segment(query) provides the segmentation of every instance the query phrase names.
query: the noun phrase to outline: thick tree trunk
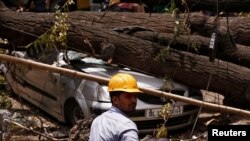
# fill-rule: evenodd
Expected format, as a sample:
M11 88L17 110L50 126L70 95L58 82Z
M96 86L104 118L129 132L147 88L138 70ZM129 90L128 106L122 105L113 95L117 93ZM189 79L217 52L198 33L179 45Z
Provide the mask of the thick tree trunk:
M160 33L148 31L141 31L133 34L133 36L153 42L155 42L161 45L166 46L171 42L171 46L169 47L176 49L186 51L188 51L196 54L208 56L209 52L209 47L208 47L210 40L210 38L205 37L198 35L192 35L184 36L186 35L175 36L174 34ZM217 58L226 61L250 68L250 47L238 44L237 43L235 47L228 48L231 46L224 43L223 44L219 46L219 50L217 53ZM230 45L230 40L229 43Z
M249 26L246 24L250 22L250 18L246 17L229 17L228 19L225 17L219 17L215 23L215 17L211 17L198 13L191 13L190 15L184 14L174 17L170 14L159 14L155 13L151 14L147 13L132 13L118 12L109 12L105 13L99 12L89 12L77 11L69 13L69 20L79 24L86 25L86 24L100 27L108 29L111 29L119 27L134 26L141 26L157 32L170 33L174 33L174 29L177 25L176 26L176 21L180 21L179 28L179 33L185 33L183 26L184 21L189 23L191 27L191 32L194 34L198 34L203 36L210 37L213 32L216 32L215 27L218 27L218 33L222 35L231 35L235 43L241 44L246 46L250 45L250 40L248 40L250 32ZM3 19L8 19L12 21L7 25L11 27L20 26L24 25L27 18L28 22L27 28L30 28L30 26L34 26L30 32L32 32L37 35L42 34L41 32L50 27L54 19L53 13L29 13L2 12L1 17ZM14 16L16 21L11 20L10 16ZM28 31L30 30L25 29L21 30ZM1 21L6 23L9 21Z
M173 40L174 34L166 34L171 33L169 29L173 30L174 26L172 24L174 20L168 15L164 16L159 14L155 14L150 17L146 18L146 16L141 16L141 13L130 14L128 13L117 13L109 12L105 14L98 12L72 12L69 17L72 24L72 28L77 28L84 25L91 25L90 29L91 28L96 27L102 27L106 29L112 29L116 27L122 27L126 25L130 25L132 26L137 25L144 26L147 28L152 29L156 32L140 32L133 34L141 38L146 39L154 42L161 43L165 45L172 41L176 44L174 47L175 49L184 45L184 47L189 47L195 44L202 47L199 50L199 54L205 55L209 52L207 48L208 48L210 37L208 38L202 36L202 30L207 34L210 29L210 33L205 36L210 36L212 24L211 19L203 15L197 13L191 14L191 25L195 27L194 31L200 32L200 35L182 36L183 35L177 36L175 42ZM11 40L17 45L26 45L31 41L35 39L45 31L49 29L53 22L53 14L17 13L10 12L6 12L6 14L2 15L2 19L6 20L2 26L1 31L2 36L7 36ZM225 38L229 41L224 40L222 34L219 39L220 44L219 48L218 57L223 60L228 61L244 66L249 67L250 63L248 63L250 54L249 47L237 44L236 48L228 48L233 45L229 38ZM236 21L240 20L235 20L231 27L234 32L232 32L235 36L231 38L239 38L234 42L245 42L245 43L249 42L248 37L249 33L248 26L243 25L244 22L239 22L242 24L239 24L241 28L236 28ZM221 26L221 33L227 37L226 32L226 26ZM166 27L166 32L160 30L159 31L160 27ZM73 38L72 42L78 41L77 36L77 38L71 37ZM158 21L156 19L161 19L158 24L152 21ZM18 38L12 39L14 35L18 36ZM169 22L163 22L164 17L166 21L167 21L167 17ZM123 20L118 19L117 17L123 17ZM225 23L225 19L220 23ZM10 16L15 17L11 20ZM25 22L26 18L30 21ZM244 21L249 20L246 18L242 18L246 20ZM99 43L102 40L98 40ZM76 45L79 46L78 42ZM23 33L19 31L23 31ZM140 36L137 34L141 34ZM238 33L238 37L236 36Z
M114 62L126 65L136 69L162 77L166 75L174 80L195 88L202 89L207 89L208 84L209 86L208 90L220 93L226 96L227 100L236 103L245 104L250 101L250 68L242 66L216 59L214 62L210 62L208 57L203 55L197 55L183 50L171 49L164 54L168 54L164 62L159 62L154 60L161 50L167 47L147 39L141 35L134 34L134 36L115 32L110 30L107 26L112 24L106 23L99 23L95 25L92 20L83 20L80 15L89 15L92 13L86 12L74 12L69 15L70 19L69 20L71 25L68 34L68 45L72 48L87 52L92 52L91 48L85 44L84 45L83 38L88 38L93 45L94 49L98 51L100 42L106 39L115 44L116 48L114 58ZM0 14L0 35L3 37L10 38L17 45L24 45L34 40L38 36L47 31L53 22L53 14L35 13L24 13L2 12ZM140 25L145 26L146 20L150 21L151 17L146 18L147 13L143 16L139 14L130 14L132 17L137 15L141 17L141 20L138 16L138 23L134 24L132 20L122 21L128 25L139 25L139 19L144 22ZM176 42L181 41L180 44L189 45L181 40L190 38L186 36L181 36L176 39ZM204 49L209 39L201 36L196 35L203 41ZM170 26L174 20L168 15ZM160 15L156 14L160 20L165 18L164 14L160 19ZM161 25L158 21L154 23L156 27ZM206 23L205 20L202 27L200 27L200 32ZM23 39L17 35L25 35ZM161 36L158 38L164 38L168 36L163 34L165 36ZM129 17L129 13L124 13L125 16ZM120 27L118 23L117 25L112 27ZM113 14L108 12L104 17L108 14ZM119 13L121 17L124 14ZM12 35L16 35L19 37L16 37ZM95 14L103 15L99 13ZM147 25L149 29L151 27Z
M132 13L116 12L109 12L105 13L97 12L87 12L77 11L79 12L74 12L69 16L70 20L77 21L83 25L87 24L96 25L104 28L111 29L119 27L134 26L141 26L152 30L156 32L170 33L174 33L174 28L177 27L176 21L180 21L179 28L179 33L185 33L183 27L184 22L189 23L191 27L191 32L194 34L198 34L203 36L210 37L213 32L218 32L220 35L227 36L231 36L235 43L246 45L250 45L250 41L248 35L250 35L250 27L246 24L250 22L250 18L246 17L218 17L216 20L216 17L212 17L204 15L201 13L181 14L173 17L172 14L163 14L151 13L153 14L145 13L136 13L130 14ZM215 30L217 26L218 31Z

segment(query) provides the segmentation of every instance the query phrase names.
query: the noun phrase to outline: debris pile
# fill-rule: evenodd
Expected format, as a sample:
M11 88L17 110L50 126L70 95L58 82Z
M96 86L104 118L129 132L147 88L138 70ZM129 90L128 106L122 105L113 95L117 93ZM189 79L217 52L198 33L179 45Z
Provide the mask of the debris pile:
M88 139L90 131L90 127L92 122L95 117L94 115L92 116L91 116L88 118L83 119L78 121L72 128L70 131L69 136L69 141L88 141Z

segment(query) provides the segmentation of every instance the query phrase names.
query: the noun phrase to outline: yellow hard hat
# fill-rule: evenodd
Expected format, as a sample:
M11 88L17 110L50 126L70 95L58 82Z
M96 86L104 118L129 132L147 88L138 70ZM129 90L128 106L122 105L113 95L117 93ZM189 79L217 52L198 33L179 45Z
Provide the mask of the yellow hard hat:
M109 2L109 6L119 3L120 3L120 0L110 0Z
M116 91L122 91L130 93L140 93L143 91L140 91L137 85L137 81L136 80L132 75L124 73L119 73L115 75L110 79L108 86L108 90L109 92Z

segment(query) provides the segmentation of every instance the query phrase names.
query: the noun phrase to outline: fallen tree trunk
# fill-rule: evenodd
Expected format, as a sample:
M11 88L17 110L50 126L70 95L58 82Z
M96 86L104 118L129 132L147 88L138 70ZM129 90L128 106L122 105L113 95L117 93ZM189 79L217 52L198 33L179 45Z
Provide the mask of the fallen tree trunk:
M148 37L141 37L144 32L139 36L136 37L147 39L152 41L157 40L154 42L165 42L164 46L170 41L171 41L175 42L177 47L184 44L187 47L192 46L193 43L201 44L203 48L207 48L209 44L209 39L198 35L184 36L175 36L178 38L174 41L173 40L174 35L169 37L162 31L155 28L154 27L166 27L174 22L174 19L169 15L163 16L159 14L152 15L150 18L142 17L140 13L131 14L127 13L122 14L120 13L109 12L104 15L104 13L96 12L79 12L70 13L70 19L75 25L73 27L77 28L83 25L92 25L96 27L103 27L108 29L123 26L127 24L132 25L141 25L149 28L153 28L155 32L151 33L149 32L142 36L150 36ZM52 14L22 13L8 12L1 16L4 24L2 24L1 31L2 36L6 36L8 39L13 40L14 44L19 45L26 45L37 38L40 35L46 31L52 24L54 19ZM220 59L238 64L244 66L248 67L249 63L248 62L248 53L250 54L248 47L238 44L236 49L232 49L228 52L228 44L223 44L227 41L221 39L224 43L220 43L218 55ZM205 22L207 18L203 15L195 13L191 17L192 25L198 27L205 26L202 24L208 24L204 28L213 26L211 22ZM248 40L247 36L242 38L241 36L250 35L247 33L247 29L243 30L243 24L242 28L237 30L242 31L240 30L246 31L244 34L237 31L234 31L239 34L243 42ZM167 21L169 19L164 26L165 22L161 21L157 24L152 21L156 21L158 19ZM70 41L74 42L79 41L82 37L78 36L78 37ZM170 31L170 29L174 29L172 25L165 31ZM222 30L225 35L225 26L223 26ZM30 20L24 23L23 19L27 19ZM12 39L14 35L18 36L18 38ZM80 46L83 44L76 44L75 46ZM201 50L198 52L203 52L201 47ZM9 18L14 16L14 19ZM117 18L122 17L122 20ZM157 39L152 36L157 36ZM212 28L206 28L210 30ZM208 52L206 49L204 52ZM202 30L203 28L198 29ZM151 15L145 14L149 16ZM236 23L232 25L236 25ZM206 30L202 32L206 32ZM196 40L193 39L196 38Z
M225 95L227 100L245 106L250 100L250 88L249 84L250 80L250 72L249 68L219 60L215 60L215 62L210 62L207 56L197 55L184 51L179 51L175 49L171 49L167 52L164 52L170 54L165 58L165 62L158 62L154 60L160 52L160 50L166 48L166 47L153 42L129 35L118 33L102 27L100 25L84 24L80 21L76 19L70 19L71 26L68 33L68 43L71 48L87 52L92 52L91 48L83 43L83 38L89 39L95 49L98 50L100 42L107 39L116 46L114 62L126 65L137 69L138 70L154 74L162 77L166 75L174 80L195 88L202 89L207 89ZM51 14L35 13L21 13L1 12L0 24L1 30L6 32L0 32L1 36L8 38L13 37L13 33L19 33L24 34L29 37L22 40L14 38L11 38L16 45L24 45L34 40L38 36L42 34L49 29L53 21L53 17ZM7 31L13 32L11 34Z
M175 36L174 34L162 33L147 31L141 31L133 34L133 36L153 42L157 43L161 45L166 46L170 45L171 48L180 50L192 52L192 53L206 56L209 56L209 48L210 38L205 37L198 35L183 35ZM238 44L236 44L236 47L232 47L232 45L230 45L230 40L229 43L224 41L218 47L217 58L226 61L243 66L250 68L250 47Z
M83 25L81 26L88 25L110 29L129 26L141 26L147 28L156 32L171 33L175 33L173 29L178 26L178 31L181 34L185 34L184 26L183 23L184 21L190 24L191 28L191 32L206 37L210 37L213 32L216 32L215 27L218 27L218 33L222 35L230 35L234 41L236 43L248 46L250 42L248 35L250 35L250 29L247 25L250 21L248 17L228 17L228 21L226 17L219 17L215 22L215 17L211 17L201 14L202 13L181 14L175 17L170 14L159 14L155 13L151 14L147 13L132 13L134 14L123 12L105 12L107 13L99 12L91 12L78 11L74 12L69 12L69 21ZM0 13L1 20L2 26L7 26L11 28L16 28L23 31L28 31L38 36L40 35L53 24L54 18L54 13L38 13L26 12L18 13L9 11L5 11ZM179 27L175 22L177 21L180 21ZM7 27L0 29L3 30Z
M174 28L178 27L180 34L187 34L183 27L189 25L184 25L184 23L189 24L191 29L192 34L196 34L207 37L210 37L213 32L217 32L223 36L231 36L235 43L250 46L250 41L248 35L250 35L250 30L248 24L250 20L247 16L243 17L211 17L198 12L194 13L187 14L181 14L174 16L171 14L163 14L155 13L151 14L147 13L132 13L134 14L123 12L108 12L104 13L100 12L90 12L76 11L69 14L70 21L76 21L80 24L85 25L87 24L94 25L108 29L130 26L141 26L147 28L156 32L169 33L175 33ZM180 25L176 25L176 21L180 21ZM214 28L217 27L218 31Z

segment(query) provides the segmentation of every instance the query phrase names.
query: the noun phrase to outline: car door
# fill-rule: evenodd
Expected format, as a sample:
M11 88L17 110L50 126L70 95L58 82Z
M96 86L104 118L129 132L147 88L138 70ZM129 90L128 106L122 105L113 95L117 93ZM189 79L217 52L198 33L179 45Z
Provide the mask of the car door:
M27 66L19 64L12 63L10 66L14 79L17 82L16 93L20 94L23 97L30 102L46 111L53 110L53 108L57 99L57 89L56 85L57 79L57 74L51 73L50 71L46 70L42 70L31 66ZM16 56L22 58L27 58L31 59L35 61L42 61L43 63L50 64L57 58L55 57L50 57L49 59L45 58L37 60L37 55L33 55L27 56L27 54L22 52L16 52L12 53ZM45 105L49 103L54 104L54 105ZM47 56L51 56L48 53ZM46 63L46 62L50 62L51 63ZM44 101L48 101L49 102L44 102ZM50 61L45 61L48 60Z
M56 117L57 117L58 113L60 115L62 111L61 112L60 97L59 88L60 90L59 84L60 78L60 74L56 73L47 73L46 81L44 87L44 91L42 99L41 108L45 110Z
M46 80L46 73L44 73L45 71L37 69L32 67L19 64L12 63L8 66L10 66L14 80L15 80L15 92L22 97L26 99L26 100L39 107L39 106L41 103L41 102L43 95L42 95Z

